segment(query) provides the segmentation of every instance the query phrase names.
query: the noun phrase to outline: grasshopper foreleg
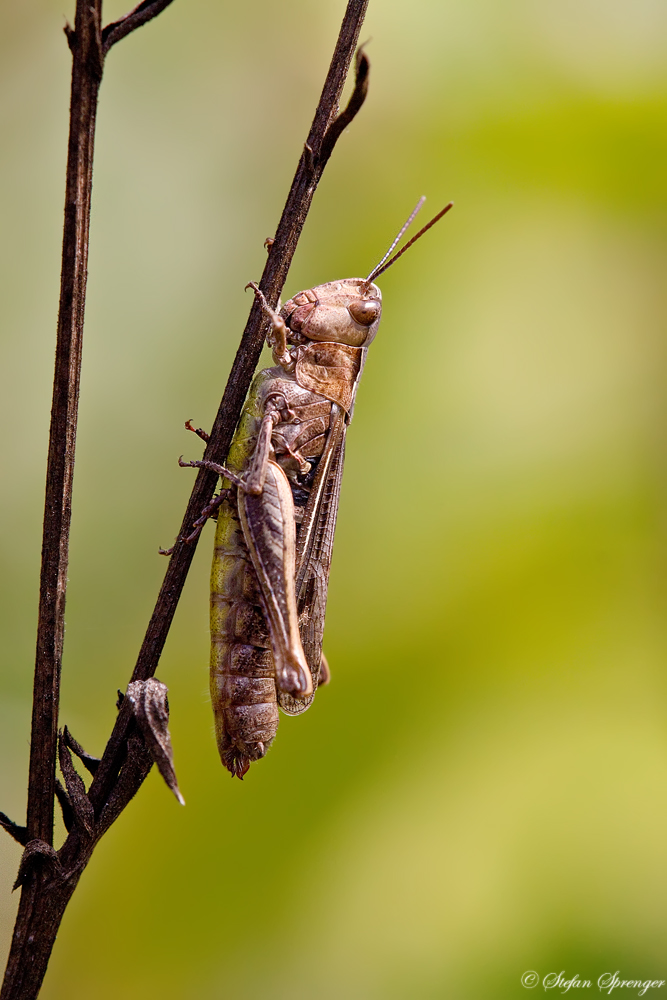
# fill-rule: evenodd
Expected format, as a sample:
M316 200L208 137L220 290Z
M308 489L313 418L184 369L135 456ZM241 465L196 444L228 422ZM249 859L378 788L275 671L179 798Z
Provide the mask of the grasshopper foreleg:
M245 493L257 496L263 492L267 466L272 450L271 438L275 425L280 419L279 411L273 410L264 417L261 425L252 459L246 473L242 476L222 465L208 460L197 460L186 462L180 456L178 464L182 467L194 467L207 469L230 481Z
M293 372L295 368L295 361L288 350L287 342L288 329L281 315L270 307L263 293L254 282L250 282L244 287L252 288L263 310L272 322L271 330L267 337L267 343L272 349L273 360L287 372Z
M181 455L178 461L179 466L183 468L191 467L196 468L202 468L216 473L223 478L227 479L235 485L242 487L243 481L241 477L224 466L214 462L206 460L200 460L184 461Z

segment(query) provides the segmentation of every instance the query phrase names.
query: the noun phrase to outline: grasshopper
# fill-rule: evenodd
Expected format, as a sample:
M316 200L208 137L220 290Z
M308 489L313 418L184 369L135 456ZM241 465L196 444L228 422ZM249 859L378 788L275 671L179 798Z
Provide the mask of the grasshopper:
M211 691L218 749L224 766L241 780L253 762L263 757L278 731L279 707L288 715L298 715L310 706L317 688L329 682L330 673L322 648L328 583L344 458L345 438L368 348L377 333L382 311L382 294L374 281L453 206L451 202L390 259L390 255L424 202L422 197L386 253L367 278L350 278L326 283L296 294L275 312L257 286L249 283L271 323L267 339L276 366L258 372L250 390L224 466L205 461L182 462L181 466L204 467L221 475L222 490L202 513L189 540L195 538L208 517L218 515L211 578Z

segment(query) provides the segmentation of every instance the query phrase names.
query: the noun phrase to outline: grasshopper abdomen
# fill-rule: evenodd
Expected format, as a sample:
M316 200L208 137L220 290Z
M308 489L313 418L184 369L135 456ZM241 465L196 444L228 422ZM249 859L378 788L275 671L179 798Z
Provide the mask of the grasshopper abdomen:
M226 500L219 511L211 579L211 672L210 681L218 747L222 761L232 774L242 777L251 761L262 758L275 735L278 721L273 661L269 647L268 634L259 596L256 577L245 544L235 502Z

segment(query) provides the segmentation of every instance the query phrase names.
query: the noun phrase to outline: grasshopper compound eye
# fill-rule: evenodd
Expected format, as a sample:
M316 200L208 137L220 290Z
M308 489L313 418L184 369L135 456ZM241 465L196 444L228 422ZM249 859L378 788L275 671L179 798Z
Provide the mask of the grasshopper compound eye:
M358 300L352 302L348 307L349 312L355 321L364 326L370 326L378 316L380 311L380 304L374 300Z

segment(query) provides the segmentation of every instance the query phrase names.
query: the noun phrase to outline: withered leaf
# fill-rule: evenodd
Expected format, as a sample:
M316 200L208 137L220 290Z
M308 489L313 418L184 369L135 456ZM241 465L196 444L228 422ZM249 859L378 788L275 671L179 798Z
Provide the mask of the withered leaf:
M13 822L7 815L0 811L0 826L16 840L20 844L25 847L28 842L28 836L27 827L21 826Z
M91 774L95 775L100 762L100 758L95 757L87 753L72 735L67 726L65 726L63 732L63 738L65 743L80 760Z
M168 690L166 685L154 678L150 678L145 681L133 681L128 686L127 695L146 745L164 780L180 803L186 805L179 789L173 763L173 751L168 727L169 713L167 696Z
M82 831L91 836L94 830L94 810L86 792L85 786L82 779L74 767L70 751L65 742L61 731L59 742L59 758L60 768L64 778L69 799L74 816L75 823Z
M41 840L36 839L28 842L22 856L16 880L13 887L13 891L23 884L32 869L41 864L50 869L52 875L62 876L64 872L59 857L52 846Z
M74 813L68 793L60 781L56 778L55 787L55 793L61 808L63 822L68 833L72 829L75 820Z

